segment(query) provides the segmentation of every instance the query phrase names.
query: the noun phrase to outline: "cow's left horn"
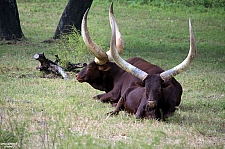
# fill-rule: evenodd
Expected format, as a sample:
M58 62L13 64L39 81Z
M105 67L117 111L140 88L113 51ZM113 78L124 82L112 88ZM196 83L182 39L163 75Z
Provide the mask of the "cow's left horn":
M171 69L165 71L160 74L160 75L163 80L167 80L180 73L186 70L188 67L193 61L196 55L196 45L195 41L194 34L191 23L191 21L189 18L189 24L190 40L190 49L188 55L184 61L175 67Z
M144 80L147 76L148 74L145 72L132 65L121 58L116 48L116 26L115 19L113 15L111 15L110 19L112 30L112 34L111 38L110 47L111 55L114 60L116 64L124 70L132 74L142 80Z
M108 57L105 51L98 46L92 39L90 36L90 35L87 28L87 15L89 11L89 9L87 9L83 17L81 27L81 33L84 41L89 50L92 52L95 57L95 62L100 65L101 65L105 64L108 60Z
M83 17L81 28L81 33L84 41L89 50L95 55L95 62L100 65L104 64L108 61L112 61L113 59L111 55L110 49L108 52L106 52L102 49L94 42L90 36L90 35L87 28L87 15L89 10L88 8ZM121 54L124 48L124 42L118 26L116 22L115 21L116 29L116 46L118 50L119 54ZM110 10L109 18L111 18L112 15L113 17L113 12L112 5L111 3ZM111 22L110 23L111 25ZM111 26L112 28L112 25Z

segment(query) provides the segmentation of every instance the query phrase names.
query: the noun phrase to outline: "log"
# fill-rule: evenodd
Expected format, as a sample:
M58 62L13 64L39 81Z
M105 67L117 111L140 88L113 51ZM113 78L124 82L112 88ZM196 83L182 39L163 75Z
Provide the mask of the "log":
M34 59L39 61L41 63L35 68L38 69L41 71L44 71L51 72L57 75L59 75L60 74L63 78L67 80L69 79L68 75L67 75L62 67L61 67L56 63L50 60L45 57L44 53L40 54L36 54L34 55Z
M76 69L82 68L88 65L85 63L76 63L76 64L68 62L66 65L66 70L69 71L78 72L80 71Z

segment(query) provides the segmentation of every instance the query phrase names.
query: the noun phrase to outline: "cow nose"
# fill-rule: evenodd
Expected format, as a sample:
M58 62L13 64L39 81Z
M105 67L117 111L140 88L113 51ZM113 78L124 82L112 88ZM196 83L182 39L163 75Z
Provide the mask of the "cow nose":
M148 101L148 104L149 108L154 108L156 104L156 102L154 101Z
M79 76L77 72L76 77L76 79L79 80Z

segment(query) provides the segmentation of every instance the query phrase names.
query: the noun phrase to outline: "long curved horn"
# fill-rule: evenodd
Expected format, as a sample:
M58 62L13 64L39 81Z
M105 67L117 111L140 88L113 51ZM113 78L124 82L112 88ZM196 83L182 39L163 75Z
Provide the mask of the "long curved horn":
M148 74L145 72L132 65L121 58L116 48L116 29L115 31L116 26L115 19L113 15L111 15L110 20L112 29L112 33L110 45L110 49L111 55L117 65L126 71L134 75L140 79L143 80L147 77Z
M90 36L90 35L87 28L87 15L89 11L89 9L87 9L84 15L82 20L81 31L82 36L85 43L88 48L95 56L95 62L100 65L104 64L108 61L112 61L113 59L111 55L110 49L108 52L106 52L102 49L94 42ZM124 48L124 42L122 37L122 33L121 35L118 25L116 23L116 40L117 38L116 47L118 48L119 54L122 54L122 52ZM112 14L113 16L113 7L111 3L110 8L110 14L109 16L110 18ZM110 24L111 26L111 21Z
M83 17L81 27L81 33L84 41L89 50L92 52L95 57L95 62L100 65L101 65L105 64L108 60L108 57L105 51L98 46L92 39L90 36L90 35L87 28L87 15L89 11L89 9L87 9Z
M113 17L115 22L113 23L115 23L116 35L116 47L119 54L120 55L121 55L124 49L124 41L122 37L122 35L115 19L113 11L113 3L112 1L110 6L109 13L109 19L111 28L112 30L112 25L111 18ZM110 51L107 52L108 56L111 55Z
M196 45L195 41L194 34L191 23L191 21L189 18L189 24L190 40L190 49L188 55L184 61L178 65L173 68L168 70L161 73L160 75L163 80L167 80L180 73L186 70L188 67L193 61L196 55Z

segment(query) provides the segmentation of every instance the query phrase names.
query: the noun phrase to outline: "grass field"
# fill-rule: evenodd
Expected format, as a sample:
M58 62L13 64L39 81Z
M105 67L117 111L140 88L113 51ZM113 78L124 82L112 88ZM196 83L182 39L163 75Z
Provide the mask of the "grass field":
M54 59L54 54L63 54L69 47L77 52L83 43L74 44L62 42L47 44L41 42L53 36L60 17L68 0L62 0L46 2L29 2L25 1L17 1L22 29L27 40L16 44L0 44L0 51L0 137L0 146L12 145L16 148L31 148L35 149L46 148L119 148L124 149L137 148L216 148L221 149L225 148L225 13L223 8L202 8L181 6L173 7L160 7L141 5L129 5L115 1L114 12L125 41L125 50L122 56L125 59L136 56L142 57L152 63L160 66L164 69L168 69L180 63L187 55L189 48L188 18L191 18L195 34L197 46L197 56L194 62L187 71L175 77L181 83L184 91L179 109L168 121L164 122L153 120L136 120L134 116L121 112L118 116L108 117L104 114L115 109L109 104L104 104L91 98L101 92L96 90L86 83L80 83L75 80L75 73L69 73L70 80L42 78L42 74L34 68L39 64L33 58L33 54L45 52L47 58ZM111 2L105 1L100 2L96 0L92 5L88 18L88 25L91 35L97 43L108 51L111 33L108 18L108 9ZM94 57L90 55L75 55L71 62L90 62ZM79 56L86 59L78 59Z

